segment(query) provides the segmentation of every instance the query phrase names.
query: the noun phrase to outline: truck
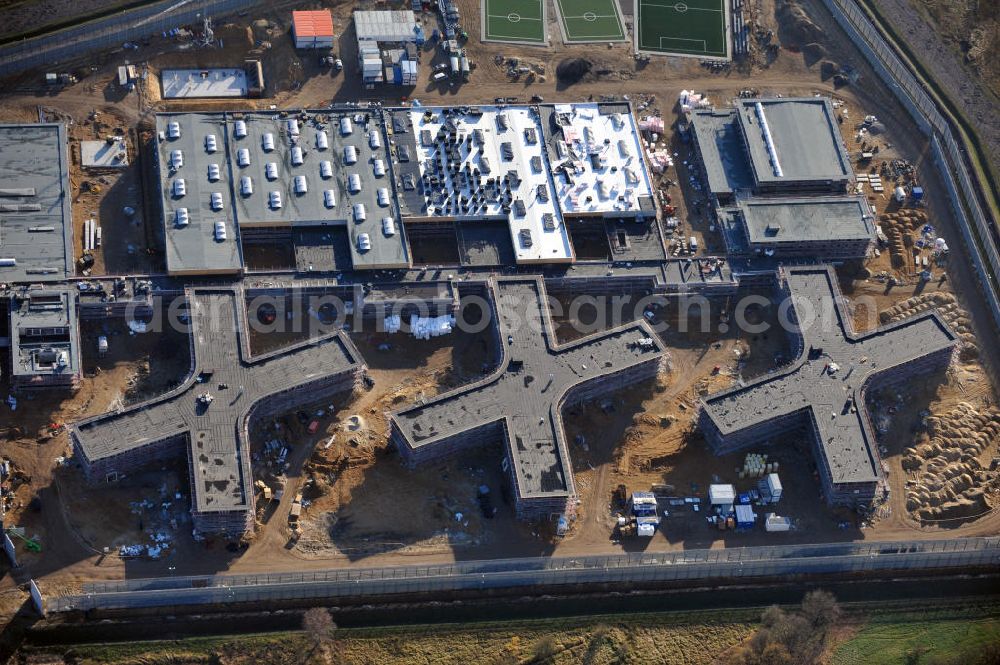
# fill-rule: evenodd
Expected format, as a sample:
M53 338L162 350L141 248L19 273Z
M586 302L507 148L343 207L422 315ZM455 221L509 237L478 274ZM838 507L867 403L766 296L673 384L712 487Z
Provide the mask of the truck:
M628 505L629 511L629 521L635 524L635 533L640 537L652 537L660 521L657 502L653 493L646 491L632 492Z

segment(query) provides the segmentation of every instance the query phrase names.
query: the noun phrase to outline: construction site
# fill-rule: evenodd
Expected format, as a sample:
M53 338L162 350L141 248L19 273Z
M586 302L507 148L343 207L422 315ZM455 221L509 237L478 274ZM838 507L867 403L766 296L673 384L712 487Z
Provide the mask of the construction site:
M762 1L739 10L749 28L725 60L636 53L631 40L586 45L557 39L558 25L543 30L543 44L480 40L483 2L458 0L438 5L280 3L205 16L81 57L9 74L0 99L0 502L7 558L0 558L0 616L17 611L33 587L47 597L77 596L97 582L172 576L285 572L467 561L830 543L972 538L1000 533L1000 423L997 328L987 282L926 137L822 2ZM621 28L636 30L629 3Z

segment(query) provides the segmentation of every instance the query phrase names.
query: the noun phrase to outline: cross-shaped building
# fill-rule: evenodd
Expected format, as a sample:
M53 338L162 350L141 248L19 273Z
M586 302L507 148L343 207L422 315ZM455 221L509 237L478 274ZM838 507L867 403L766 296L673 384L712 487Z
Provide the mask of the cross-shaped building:
M957 337L935 310L859 335L855 334L841 301L835 273L828 267L798 267L779 270L779 283L786 296L790 297L796 360L779 371L702 399L699 424L714 452L721 454L764 443L770 438L792 430L802 430L810 438L827 503L841 505L870 504L883 477L875 437L864 402L867 390L881 388L948 365Z
M458 449L502 439L506 448L505 468L510 475L519 518L550 516L571 510L575 489L561 412L568 404L577 403L656 375L666 358L664 346L643 320L561 345L557 342L547 306L544 285L540 279L501 279L488 283L489 300L503 353L497 369L485 378L391 415L392 438L403 456L412 464L454 453Z
M194 527L199 533L239 536L254 527L254 503L249 450L249 425L255 417L282 412L304 401L313 401L357 386L364 366L357 352L341 331L255 357L250 355L242 291L226 289L191 289L187 291L191 322L191 371L185 381L171 391L143 403L76 423L71 430L76 457L83 465L90 480L110 480L148 462L186 452L189 464Z

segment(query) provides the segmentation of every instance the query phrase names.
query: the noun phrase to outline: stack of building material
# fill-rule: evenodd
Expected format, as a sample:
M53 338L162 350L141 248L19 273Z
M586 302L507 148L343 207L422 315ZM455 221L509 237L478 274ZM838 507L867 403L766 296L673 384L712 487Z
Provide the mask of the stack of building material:
M434 317L421 317L415 314L410 317L410 328L413 335L418 339L427 339L451 333L455 324L455 317L451 315L445 315Z

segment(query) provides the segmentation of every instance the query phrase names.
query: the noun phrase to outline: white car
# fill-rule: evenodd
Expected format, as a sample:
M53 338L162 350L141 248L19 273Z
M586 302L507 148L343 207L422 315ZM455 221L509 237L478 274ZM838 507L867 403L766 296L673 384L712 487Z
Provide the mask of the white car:
M189 225L189 212L187 208L178 208L175 212L175 224L179 227L184 227Z
M356 223L361 223L365 221L366 217L366 212L364 204L360 203L353 204L353 215Z
M250 176L242 176L240 180L240 190L242 195L247 196L251 195L253 192L253 187L252 180Z
M317 150L324 150L328 149L329 145L329 141L327 132L322 130L317 132L316 137L316 146Z
M227 233L225 223L222 221L216 221L214 225L214 236L217 241L224 241L227 237Z
M262 138L262 144L263 150L269 152L275 150L275 144L274 137L272 133L265 133Z
M307 193L308 189L307 181L306 177L301 175L294 176L294 189L297 194L301 195Z
M245 138L247 135L247 126L245 120L237 120L234 124L234 134L237 139Z
M277 210L282 208L282 199L280 191L271 191L269 194L269 205L272 210Z
M237 161L238 165L242 168L248 167L250 164L250 150L246 148L242 148L237 151Z
M174 197L181 197L186 195L186 181L182 178L178 178L173 181L172 188Z
M170 158L170 165L174 170L181 168L183 165L184 160L183 157L183 151L178 149L171 151Z
M384 235L389 236L395 235L395 227L393 218L389 217L383 217L382 222L382 226Z
M360 192L362 186L360 176L357 174L350 174L348 177L348 186L349 192L356 194Z
M373 163L373 172L376 177L381 177L385 175L386 170L384 161L380 159L376 159Z
M366 233L363 233L358 236L357 242L358 250L362 252L370 250L371 246L370 236Z
M300 146L294 146L291 151L291 161L294 166L302 165L304 161L304 157L302 149Z
M213 134L209 134L205 136L205 148L207 153L213 153L217 151L217 137Z
M218 211L222 210L224 206L222 193L218 192L213 192L210 196L210 204L213 211Z
M327 179L333 177L333 172L332 163L327 160L320 162L320 174L322 178Z
M268 180L273 181L278 179L278 167L276 162L268 162L265 166L265 175Z
M172 140L178 139L181 135L180 124L176 121L168 122L167 129L167 137Z
M326 189L323 194L324 200L324 205L328 208L334 208L336 205L336 198L335 191L331 189Z
M208 172L207 177L210 182L215 182L219 180L221 172L219 165L211 162L208 166Z

